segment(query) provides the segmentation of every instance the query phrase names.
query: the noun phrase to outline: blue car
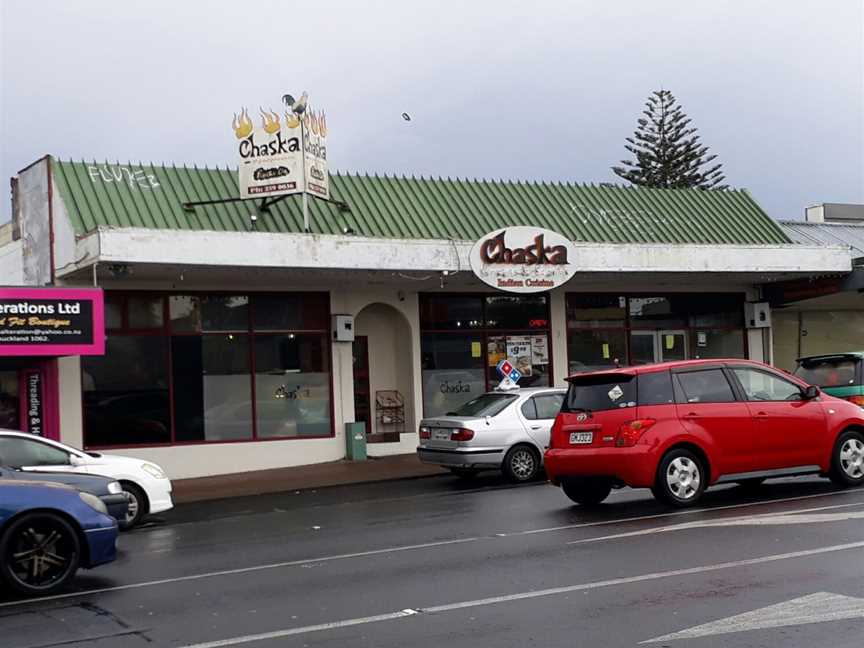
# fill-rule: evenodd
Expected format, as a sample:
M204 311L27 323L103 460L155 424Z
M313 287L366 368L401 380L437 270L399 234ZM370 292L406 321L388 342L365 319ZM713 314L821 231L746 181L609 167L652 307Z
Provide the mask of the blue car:
M91 568L112 561L116 558L117 522L107 514L106 506L98 497L61 484L30 481L0 479L0 580L14 590L27 595L42 595L51 593L68 584L80 567Z

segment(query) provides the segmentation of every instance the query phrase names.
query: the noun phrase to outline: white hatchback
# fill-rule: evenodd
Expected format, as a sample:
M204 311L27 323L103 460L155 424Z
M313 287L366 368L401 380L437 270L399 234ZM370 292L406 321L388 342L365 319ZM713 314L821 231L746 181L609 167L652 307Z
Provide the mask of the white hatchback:
M146 514L163 512L173 507L171 482L160 467L150 462L135 458L92 452L85 452L64 444L27 433L4 430L0 430L0 465L33 472L46 471L60 471L100 475L112 478L120 482L129 499L129 508L126 520L121 522L122 528L129 528L139 523Z
M544 449L548 446L551 428L565 396L567 390L552 388L525 388L506 391L495 391L484 393L445 415L422 419L419 428L420 444L416 451L421 462L441 465L461 476L471 476L484 469L501 469L510 481L523 482L535 479L541 468Z

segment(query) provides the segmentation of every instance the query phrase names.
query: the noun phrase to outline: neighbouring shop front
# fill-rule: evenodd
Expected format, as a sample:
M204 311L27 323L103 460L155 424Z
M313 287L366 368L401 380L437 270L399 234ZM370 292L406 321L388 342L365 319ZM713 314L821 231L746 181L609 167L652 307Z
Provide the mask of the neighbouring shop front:
M104 331L102 323L102 290L43 288L45 289L0 288L0 428L23 431L53 439L60 439L60 423L57 358L68 356L100 355L104 348Z

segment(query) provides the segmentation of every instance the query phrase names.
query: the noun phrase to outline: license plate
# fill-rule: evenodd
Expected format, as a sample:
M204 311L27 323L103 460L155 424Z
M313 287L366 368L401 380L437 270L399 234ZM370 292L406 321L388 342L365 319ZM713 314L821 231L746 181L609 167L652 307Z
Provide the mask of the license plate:
M591 444L593 440L593 432L574 432L570 434L570 444Z
M437 429L432 431L432 438L435 440L450 440L450 430L444 429Z

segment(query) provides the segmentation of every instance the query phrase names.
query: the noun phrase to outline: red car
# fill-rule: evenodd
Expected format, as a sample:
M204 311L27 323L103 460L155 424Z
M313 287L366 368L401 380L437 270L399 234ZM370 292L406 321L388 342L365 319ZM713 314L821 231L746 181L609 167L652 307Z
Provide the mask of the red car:
M858 405L822 393L819 388L758 362L738 360L699 360L657 364L572 375L566 399L554 423L544 461L549 480L577 504L592 505L604 500L614 486L649 487L658 499L680 507L696 504L707 486L730 481L753 487L768 478L818 473L845 487L864 484L864 410Z

